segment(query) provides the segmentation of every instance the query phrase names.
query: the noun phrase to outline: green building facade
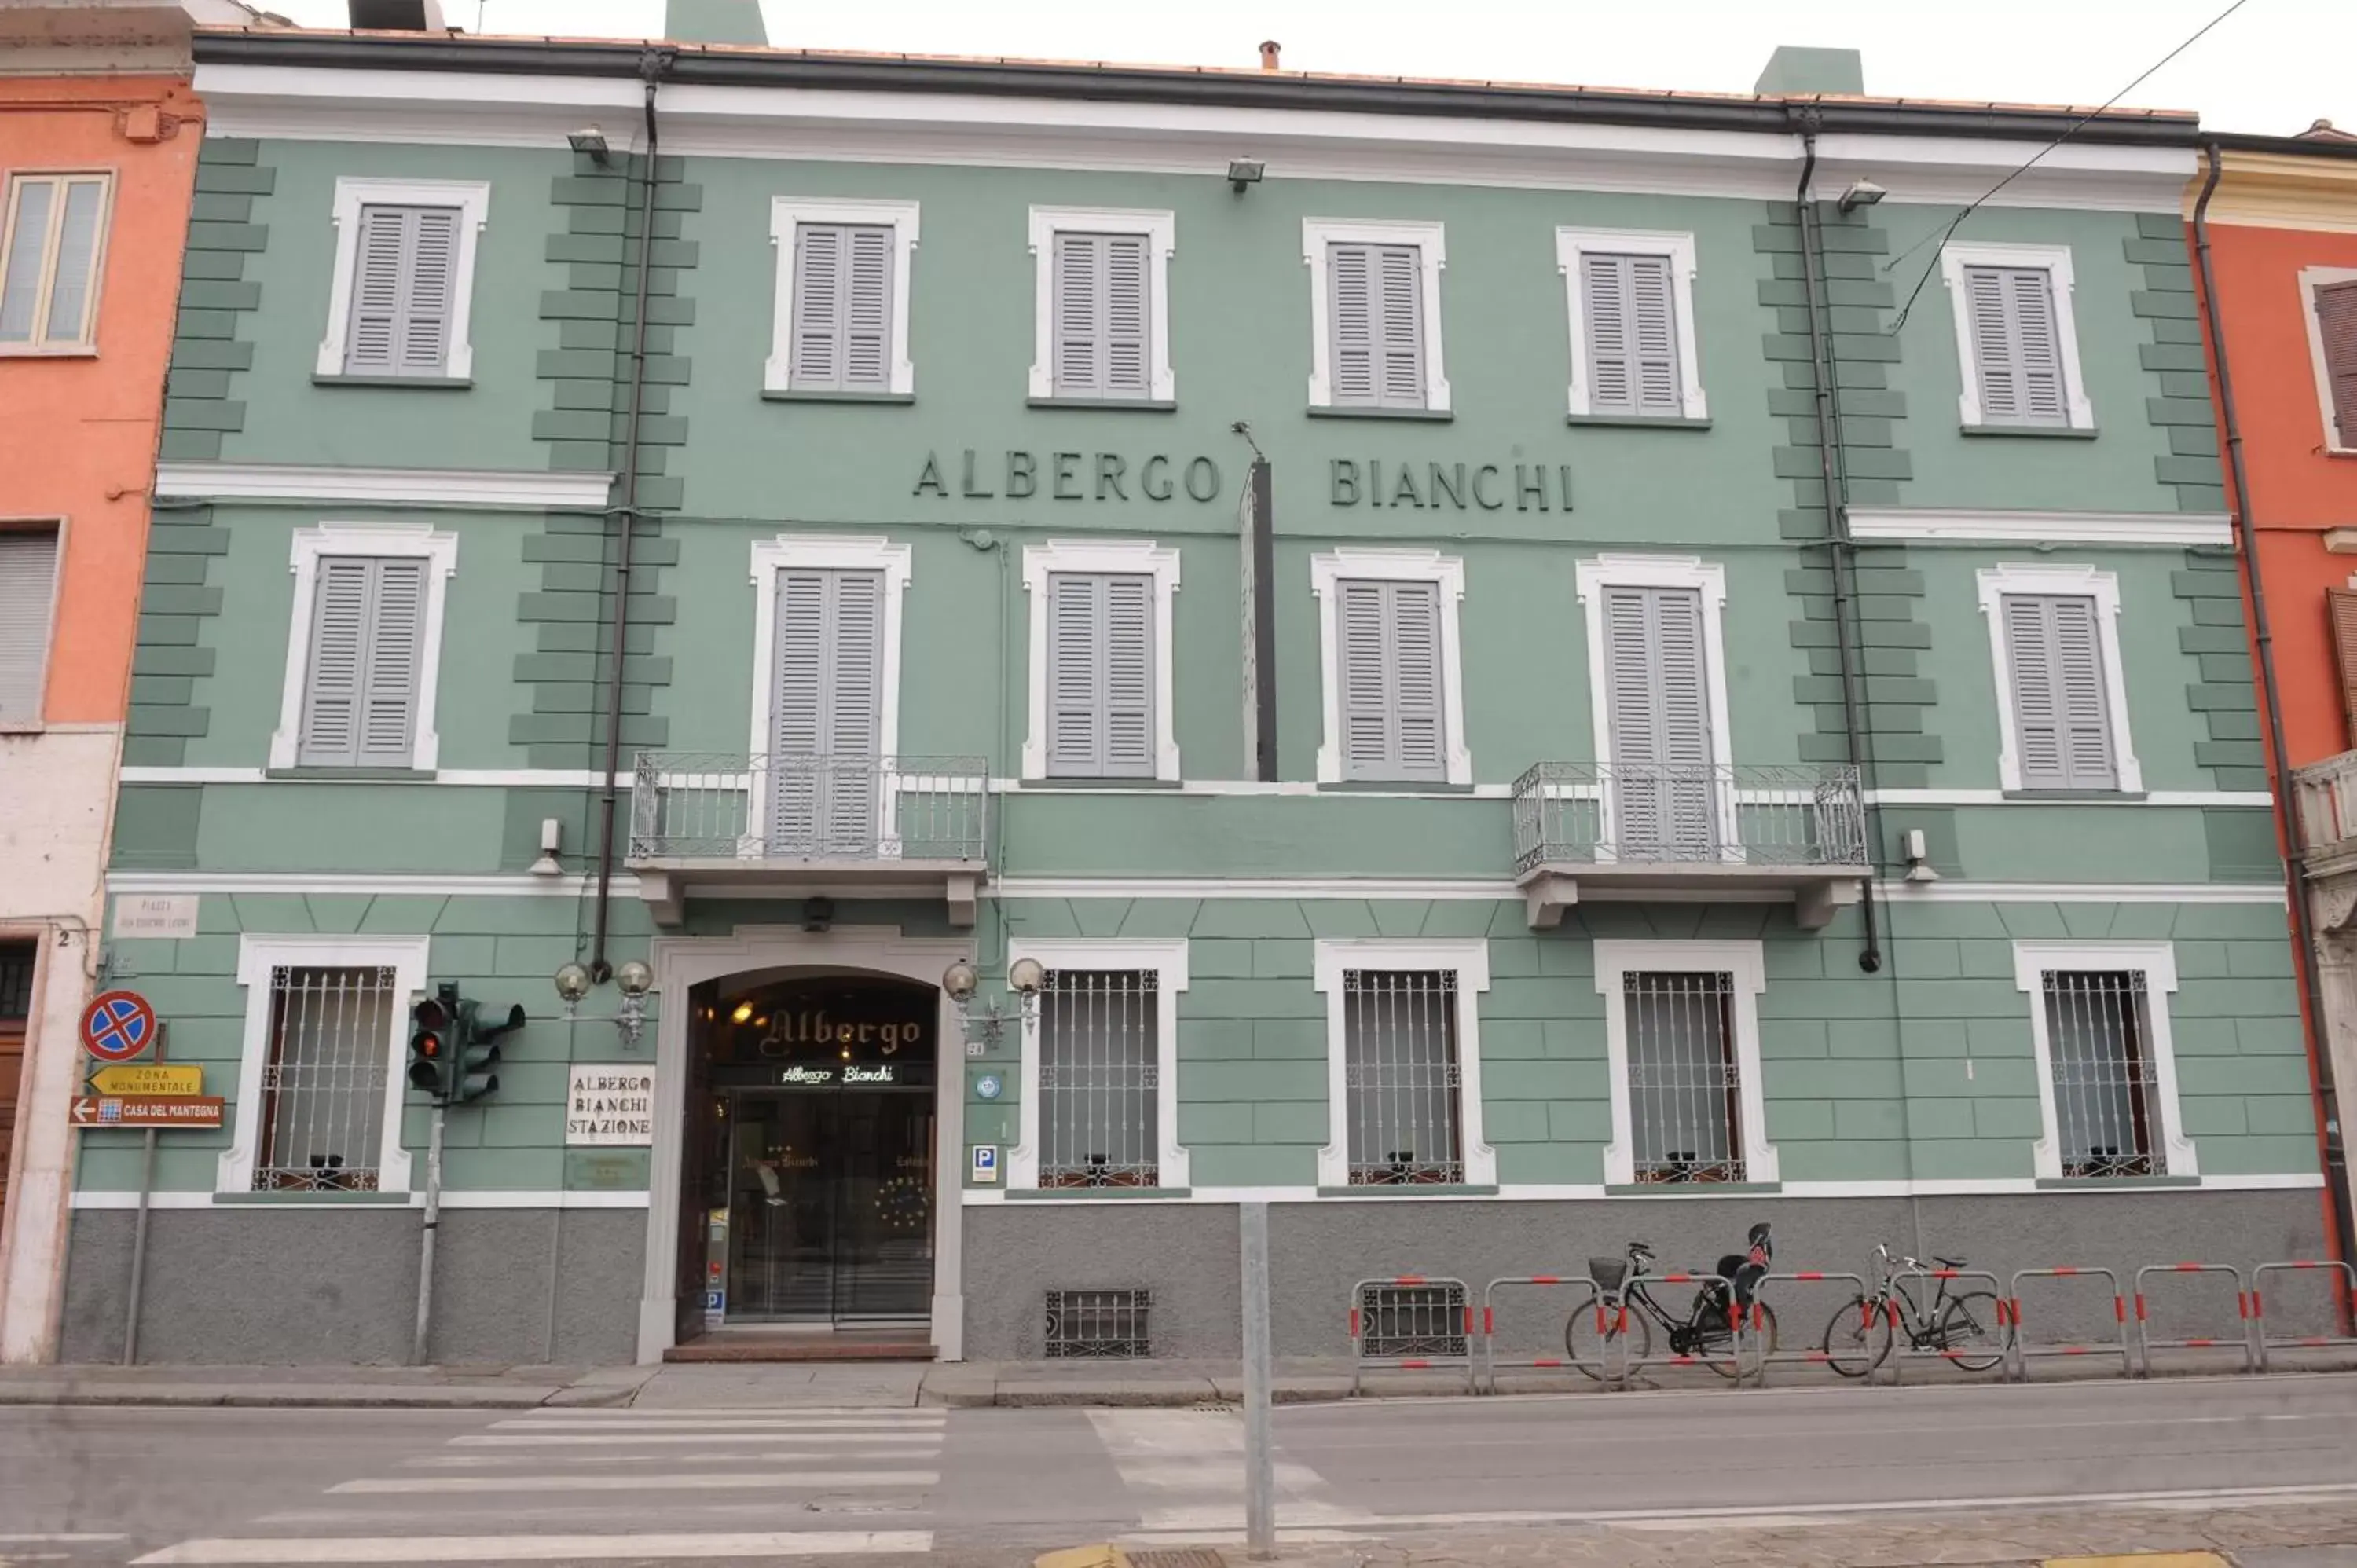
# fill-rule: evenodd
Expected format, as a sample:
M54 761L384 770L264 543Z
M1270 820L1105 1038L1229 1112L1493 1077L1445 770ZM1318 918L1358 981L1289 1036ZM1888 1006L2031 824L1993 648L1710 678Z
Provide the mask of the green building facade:
M1877 1242L1991 1268L2309 1256L2322 1228L2314 1116L2236 575L2179 216L2191 122L2104 115L1944 238L1954 211L2062 129L2061 114L1063 68L828 59L779 51L252 34L199 39L209 122L179 317L110 886L160 933L111 943L109 980L148 995L231 1122L161 1139L141 1342L155 1359L382 1361L406 1352L433 1105L405 1086L411 1004L441 983L531 1021L502 1042L496 1092L448 1110L431 1353L440 1360L629 1360L753 1326L905 1332L948 1358L1039 1356L1054 1292L1147 1291L1154 1354L1233 1352L1236 1203L1274 1200L1279 1350L1338 1351L1353 1281L1573 1270L1638 1235L1693 1264L1768 1219L1785 1263L1855 1269ZM135 1133L83 1135L69 1287L69 1359L118 1344L142 1152ZM610 877L602 877L609 703L619 712Z

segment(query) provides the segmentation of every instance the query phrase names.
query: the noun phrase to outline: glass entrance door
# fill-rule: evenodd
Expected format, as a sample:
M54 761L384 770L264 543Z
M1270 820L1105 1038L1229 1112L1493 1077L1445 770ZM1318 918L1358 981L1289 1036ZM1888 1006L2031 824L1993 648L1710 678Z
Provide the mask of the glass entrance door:
M731 1322L924 1320L930 1313L932 1274L932 1097L930 1089L847 1087L837 1081L790 1088L742 1088L728 1094L728 1193L726 1317Z

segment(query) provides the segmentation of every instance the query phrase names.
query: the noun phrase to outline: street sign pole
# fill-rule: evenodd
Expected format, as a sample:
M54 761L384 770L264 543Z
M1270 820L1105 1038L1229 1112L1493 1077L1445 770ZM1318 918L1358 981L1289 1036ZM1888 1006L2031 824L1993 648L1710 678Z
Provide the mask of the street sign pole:
M1250 1558L1260 1562L1275 1556L1270 1281L1268 1205L1264 1201L1247 1201L1239 1205L1245 1468L1245 1513L1247 1549Z
M425 1203L422 1231L417 1300L410 1361L412 1365L426 1365L436 1248L441 1196L446 1102L436 1099L430 1125L425 1179Z
M141 1320L145 1266L151 1210L151 1197L159 1129L151 1123L144 1129L142 1160L127 1295L126 1316L122 1365L135 1366ZM155 1060L161 1062L167 1058L167 1026L158 1021L156 1029Z

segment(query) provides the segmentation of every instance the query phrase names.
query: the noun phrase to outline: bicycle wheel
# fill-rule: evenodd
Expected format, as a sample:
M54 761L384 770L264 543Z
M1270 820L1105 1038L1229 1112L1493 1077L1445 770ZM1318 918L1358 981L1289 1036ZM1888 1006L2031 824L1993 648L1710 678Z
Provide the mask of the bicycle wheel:
M1984 1371L1997 1368L2004 1359L2004 1337L1997 1331L1998 1300L1993 1293L1979 1291L1949 1296L1932 1330L1933 1347L1946 1353L1952 1363L1966 1370Z
M1778 1347L1778 1322L1773 1309L1763 1303L1755 1303L1750 1311L1758 1316L1756 1325L1747 1325L1747 1332L1738 1337L1725 1326L1707 1327L1700 1331L1698 1352L1711 1369L1725 1378L1735 1379L1750 1371L1757 1363L1747 1365L1745 1360L1763 1352L1772 1354Z
M1566 1352L1579 1366L1576 1369L1595 1381L1607 1380L1602 1365L1609 1348L1618 1368L1644 1360L1651 1353L1651 1328L1642 1312L1609 1303L1602 1305L1602 1326L1598 1325L1598 1297L1591 1291L1574 1308L1566 1323L1565 1337Z
M1891 1352L1893 1338L1887 1308L1882 1301L1859 1297L1839 1309L1828 1323L1821 1344L1829 1366L1836 1374L1852 1379L1867 1376L1883 1363Z

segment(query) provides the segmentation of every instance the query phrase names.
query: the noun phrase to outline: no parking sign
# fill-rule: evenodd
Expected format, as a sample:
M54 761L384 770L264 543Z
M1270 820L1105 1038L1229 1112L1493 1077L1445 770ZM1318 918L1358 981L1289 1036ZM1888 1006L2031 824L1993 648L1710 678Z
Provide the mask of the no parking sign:
M113 990L99 994L85 1010L81 1026L81 1038L87 1054L102 1062L118 1063L131 1060L149 1048L158 1033L156 1013L145 998L129 990Z

